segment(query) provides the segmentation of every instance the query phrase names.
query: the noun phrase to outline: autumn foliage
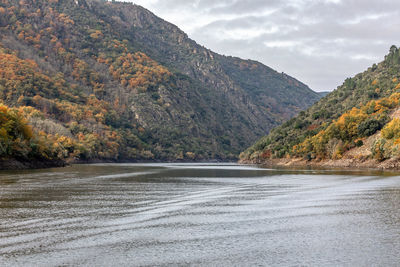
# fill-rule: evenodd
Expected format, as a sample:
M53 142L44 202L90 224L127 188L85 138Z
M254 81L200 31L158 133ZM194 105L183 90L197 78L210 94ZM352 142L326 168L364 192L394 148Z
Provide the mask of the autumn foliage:
M10 108L4 105L0 105L0 158L6 158L11 157L24 160L37 159L51 160L64 158L65 152L62 146L58 141L57 138L49 137L44 132L36 133L28 123L26 111L28 110L32 112L29 108L24 107L16 108Z
M394 144L400 144L400 119L395 118L385 125L389 118L389 113L399 106L400 97L400 93L394 93L389 97L371 101L359 108L354 108L340 116L337 120L333 121L326 129L322 130L315 135L306 139L301 143L293 147L293 156L300 156L309 155L308 158L318 158L322 159L331 158L336 159L341 158L344 152L356 146L357 141L374 134L379 130L382 129L381 135L383 139L388 140L395 139ZM374 154L376 154L375 148L386 142L381 140L374 147ZM384 157L379 153L378 158Z
M59 6L69 4L64 1L39 1L34 5L39 8L33 9L30 1L10 1L0 0L0 32L8 36L15 36L14 44L22 44L31 48L23 56L9 44L5 46L0 42L0 102L5 103L1 107L3 123L0 128L2 156L30 158L35 157L46 159L88 160L99 159L112 160L123 159L149 159L155 156L147 148L146 143L140 139L147 135L145 129L134 122L134 114L126 108L128 100L120 88L120 93L110 94L105 90L106 86L113 87L115 82L133 93L143 92L167 81L172 73L142 52L132 51L125 41L111 38L96 26L89 28L83 27L72 30L75 24L74 18L60 11ZM63 72L55 72L48 68L49 64L58 65ZM85 40L73 40L71 32L77 36L85 36ZM108 75L98 71L103 68L108 71Z
M400 49L393 45L383 61L378 64L374 64L364 72L358 74L354 77L346 79L342 85L316 103L307 110L300 112L298 116L273 129L269 135L262 138L254 145L241 154L242 159L260 162L272 158L296 157L309 160L332 159L339 159L345 156L354 157L360 156L365 157L371 157L381 160L400 156L399 150L400 138L399 130L400 86ZM357 147L361 148L357 151L345 153Z

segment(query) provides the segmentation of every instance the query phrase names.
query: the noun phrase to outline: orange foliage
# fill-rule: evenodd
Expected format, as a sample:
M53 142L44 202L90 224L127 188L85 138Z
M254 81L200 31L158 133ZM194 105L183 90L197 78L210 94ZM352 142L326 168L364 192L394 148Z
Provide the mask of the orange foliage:
M360 139L358 127L361 123L372 117L381 118L391 110L399 106L400 98L400 93L394 93L389 97L375 101L371 101L360 108L353 108L349 111L341 115L337 120L332 122L325 130L322 130L314 136L308 138L301 143L294 146L292 152L296 155L305 155L308 153L312 153L321 158L329 157L340 158L342 154L348 147L350 143ZM382 136L387 139L400 138L400 119L393 119L382 131ZM328 142L334 139L339 140L344 143L344 146L336 144L337 148L332 155L328 153ZM374 113L370 113L371 109Z
M133 89L133 88L142 87L145 91L148 86L160 83L166 81L172 74L164 67L160 65L156 62L143 53L138 52L133 54L130 53L122 55L115 60L113 64L109 68L110 72L114 78L120 81L121 85L126 86ZM104 62L104 59L101 60Z

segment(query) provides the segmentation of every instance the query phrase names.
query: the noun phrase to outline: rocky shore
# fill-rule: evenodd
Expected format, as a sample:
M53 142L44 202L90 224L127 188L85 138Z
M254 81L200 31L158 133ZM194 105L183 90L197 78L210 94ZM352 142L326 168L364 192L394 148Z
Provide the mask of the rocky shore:
M239 163L246 164L255 164L270 167L307 167L330 168L342 168L349 169L353 168L358 169L367 169L396 170L400 170L400 159L396 158L392 158L384 161L380 161L373 159L351 159L329 160L307 160L300 158L286 158L282 159L244 160L239 161Z

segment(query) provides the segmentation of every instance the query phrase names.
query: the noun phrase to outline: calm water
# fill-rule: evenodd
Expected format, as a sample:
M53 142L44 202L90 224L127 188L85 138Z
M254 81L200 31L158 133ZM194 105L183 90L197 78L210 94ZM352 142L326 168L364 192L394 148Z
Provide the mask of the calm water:
M273 170L234 165L170 164L122 164L118 165L86 165L54 170L0 173L0 266L63 266L67 265L114 266L193 265L220 266L396 266L400 265L400 177L392 173L366 172L308 171Z

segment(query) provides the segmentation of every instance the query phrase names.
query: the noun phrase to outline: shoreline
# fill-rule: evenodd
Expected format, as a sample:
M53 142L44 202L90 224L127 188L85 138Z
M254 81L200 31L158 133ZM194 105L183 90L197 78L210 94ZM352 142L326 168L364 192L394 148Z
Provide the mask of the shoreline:
M237 163L237 160L222 160L218 159L202 160L197 161L193 160L90 160L86 161L82 160L74 160L66 161L60 160L56 161L36 160L20 160L13 158L7 159L0 159L0 171L13 170L34 170L41 169L58 168L67 167L73 165L91 164L108 163L122 164L127 163Z
M390 159L380 162L373 159L360 160L351 158L336 160L313 160L309 161L302 158L266 159L227 161L216 159L194 161L182 160L113 160L63 161L60 160L56 161L34 160L29 161L19 160L12 158L10 159L0 159L0 171L5 170L31 170L67 167L73 165L109 163L121 164L128 163L235 163L249 165L257 165L263 167L292 168L323 168L336 169L381 170L400 170L400 159Z
M363 160L355 159L347 158L349 159L331 160L333 159L325 160L311 160L311 161L300 158L288 158L283 159L243 160L239 160L239 163L244 164L254 164L266 167L301 167L332 168L355 169L359 169L392 170L400 170L400 159L395 158L389 159L382 161L378 161L374 159L369 159Z
M312 168L357 169L394 170L400 170L400 159L395 158L382 161L381 162L373 159L360 160L351 158L336 160L306 160L302 158L267 159L245 160L240 160L236 161L232 160L227 161L216 159L193 161L183 160L113 160L63 161L60 160L56 161L34 160L27 161L12 158L10 159L0 159L0 170L30 170L56 168L67 167L72 165L108 163L122 164L127 163L234 163L250 165L258 165L263 167L296 168Z
M59 160L48 161L44 160L20 160L13 158L9 158L7 159L0 159L0 170L27 170L31 169L31 170L52 168L65 167L69 165L67 162Z

